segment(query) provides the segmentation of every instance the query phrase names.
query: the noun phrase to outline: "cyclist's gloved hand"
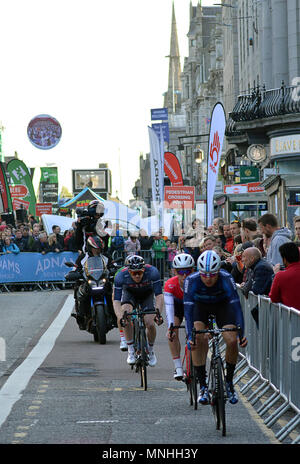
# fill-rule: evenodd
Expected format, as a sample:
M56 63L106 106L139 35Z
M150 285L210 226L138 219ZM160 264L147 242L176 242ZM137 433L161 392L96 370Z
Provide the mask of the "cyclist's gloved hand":
M155 315L154 320L155 322L158 326L162 324L163 323L163 319L160 313L159 314L159 310L158 313Z
M187 340L187 346L190 351L191 351L191 343L192 341L191 340Z
M167 332L167 337L169 341L173 341L174 337L175 337L175 333L173 329L172 330L170 326Z
M244 338L241 338L239 343L242 348L243 346L243 348L247 346L248 342L247 338L246 337L242 337Z

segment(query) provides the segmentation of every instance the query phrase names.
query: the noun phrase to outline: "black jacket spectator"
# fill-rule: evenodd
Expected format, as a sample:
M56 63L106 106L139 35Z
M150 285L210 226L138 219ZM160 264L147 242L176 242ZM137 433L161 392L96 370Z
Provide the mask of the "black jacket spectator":
M257 295L267 295L269 294L274 276L273 268L270 263L267 262L265 258L262 258L261 253L259 249L255 247L251 247L244 251L242 259L244 264L248 271L246 281L242 288L243 293L247 298L250 291Z
M20 251L20 252L27 251L26 248L26 247L28 240L27 240L22 236L22 232L19 230L17 230L15 234L14 242L18 247Z
M35 241L34 242L31 249L32 252L36 252L44 254L48 253L50 250L49 243L48 245L48 240L46 232L41 232L39 236L39 239Z

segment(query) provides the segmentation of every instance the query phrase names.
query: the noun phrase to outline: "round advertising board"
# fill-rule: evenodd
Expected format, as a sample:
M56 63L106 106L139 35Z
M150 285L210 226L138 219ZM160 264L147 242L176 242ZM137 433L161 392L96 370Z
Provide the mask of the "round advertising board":
M57 120L49 115L42 114L33 118L29 123L27 129L27 134L30 141L35 147L41 149L45 150L50 149L56 146L59 142L61 138L62 132L61 126Z

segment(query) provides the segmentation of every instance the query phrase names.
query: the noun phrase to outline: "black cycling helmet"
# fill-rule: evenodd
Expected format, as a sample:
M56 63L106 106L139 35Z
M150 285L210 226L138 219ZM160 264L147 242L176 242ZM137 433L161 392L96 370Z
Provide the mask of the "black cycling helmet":
M128 263L127 265L129 270L139 270L144 269L145 265L145 263L144 259L140 256L136 255L133 255L128 257L127 262Z
M98 236L94 236L96 235L88 237L87 242L87 248L88 254L90 254L92 253L92 249L98 250L101 252L103 251L104 247L104 243L102 239Z
M90 214L99 214L101 218L104 214L104 212L105 208L103 202L102 202L98 200L93 200L89 203L88 208L88 210Z

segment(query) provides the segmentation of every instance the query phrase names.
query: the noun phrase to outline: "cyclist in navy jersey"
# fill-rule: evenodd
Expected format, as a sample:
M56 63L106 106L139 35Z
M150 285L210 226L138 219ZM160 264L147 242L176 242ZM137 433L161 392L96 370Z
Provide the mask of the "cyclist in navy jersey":
M221 328L231 328L240 326L242 338L244 333L244 320L239 298L233 278L229 273L222 269L220 269L221 263L220 257L213 250L208 250L201 254L197 261L197 267L199 271L187 277L184 283L184 313L186 321L186 327L188 335L188 339L192 349L192 357L196 372L196 376L200 383L200 393L197 401L202 404L209 404L209 398L206 377L206 360L208 349L208 339L206 335L202 334L197 335L196 340L196 345L193 347L192 336L192 330L194 326L196 330L203 330L207 327L209 314L215 314L217 325ZM226 365L226 387L229 403L234 404L238 402L238 398L233 386L233 377L238 355L237 332L224 332L223 337L226 344L226 351L225 355ZM246 338L242 339L241 346L246 346L247 342Z
M119 322L126 310L129 314L139 303L143 309L152 311L157 308L162 311L164 303L160 276L158 269L153 266L145 264L144 260L141 256L133 255L128 258L128 266L123 269L115 276L114 285L114 309ZM149 355L149 366L156 366L157 360L153 348L156 336L156 331L155 322L159 325L163 322L161 318L156 318L154 314L144 315L144 319L147 332ZM128 352L127 363L131 365L135 363L132 325L129 322L124 328L124 332L128 348ZM155 298L155 308L154 305L154 296Z

